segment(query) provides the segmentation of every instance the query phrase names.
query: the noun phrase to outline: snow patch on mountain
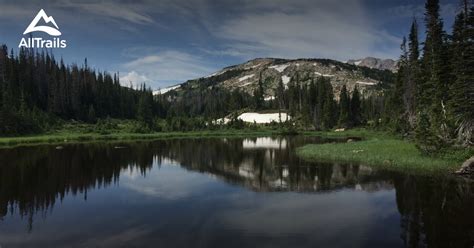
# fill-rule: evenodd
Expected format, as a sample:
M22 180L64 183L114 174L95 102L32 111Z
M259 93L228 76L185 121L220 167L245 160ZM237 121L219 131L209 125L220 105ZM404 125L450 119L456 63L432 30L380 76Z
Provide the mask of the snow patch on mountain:
M181 87L181 85L175 85L177 86L173 86L157 90L153 92L153 95L164 94L172 90L173 90L177 89Z
M283 64L281 65L277 65L271 66L268 68L274 69L281 73L288 67L291 65L289 64Z
M251 75L247 75L240 78L237 80L240 82L247 80L254 77L256 75L254 74L249 74Z
M355 83L365 85L375 85L378 83L376 82L370 82L358 81Z
M284 85L287 85L290 81L291 78L289 76L285 75L284 75L280 78L282 78L282 81Z
M334 75L330 74L323 74L319 72L314 72L315 74L320 76L327 77L334 77Z

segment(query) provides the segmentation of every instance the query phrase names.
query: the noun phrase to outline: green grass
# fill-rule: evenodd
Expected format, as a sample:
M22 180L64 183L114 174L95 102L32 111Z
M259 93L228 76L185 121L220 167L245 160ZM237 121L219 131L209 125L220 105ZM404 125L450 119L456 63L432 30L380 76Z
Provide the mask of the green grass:
M179 132L165 132L147 133L143 134L137 133L119 132L108 134L103 134L91 132L87 133L75 132L70 132L64 131L31 136L13 137L4 137L0 138L0 147L11 147L29 145L54 144L60 144L86 142L107 141L121 141L144 140L151 140L171 138L188 138L211 137L253 137L278 135L281 133L276 130L216 130L214 131L201 131Z
M453 150L434 156L423 155L416 147L414 143L399 138L386 133L376 132L365 130L350 130L346 132L335 133L326 135L327 137L336 136L358 136L365 139L359 142L341 143L311 144L302 147L297 150L297 154L306 160L311 161L357 163L368 166L409 173L424 174L445 173L452 172L458 169L463 161L474 154L474 150Z
M312 132L300 132L301 135L335 138L360 137L362 141L347 143L310 144L297 149L297 154L308 161L357 163L392 170L417 173L442 173L451 172L458 169L464 160L474 155L474 149L454 150L435 156L428 156L421 153L412 142L405 140L385 132L378 132L362 128L349 130L342 132ZM232 137L253 137L286 135L280 130L260 127L252 129L235 130L231 129L222 129L210 131L170 132L142 133L134 133L129 131L125 124L119 123L118 127L108 130L96 131L93 125L83 124L77 124L65 125L60 129L39 135L16 137L6 137L0 138L0 148L5 148L29 145L78 143L87 142L103 142L143 140L151 140L177 138Z

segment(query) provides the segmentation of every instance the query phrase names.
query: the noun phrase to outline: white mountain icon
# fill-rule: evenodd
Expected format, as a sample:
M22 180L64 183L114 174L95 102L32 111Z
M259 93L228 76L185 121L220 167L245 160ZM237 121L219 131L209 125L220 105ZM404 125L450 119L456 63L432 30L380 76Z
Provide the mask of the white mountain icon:
M52 36L59 36L62 34L59 30L59 28L54 19L52 16L47 16L47 15L43 9L41 9L26 29L23 34L31 33L32 32L39 31L44 32ZM48 26L37 26L37 25L41 18L43 19L45 23L52 23L56 28Z

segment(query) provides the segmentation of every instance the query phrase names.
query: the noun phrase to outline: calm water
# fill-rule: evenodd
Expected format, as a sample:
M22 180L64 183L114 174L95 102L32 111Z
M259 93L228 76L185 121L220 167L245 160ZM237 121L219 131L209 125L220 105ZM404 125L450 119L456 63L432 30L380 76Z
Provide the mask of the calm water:
M16 247L427 247L474 247L474 183L449 177L443 178L424 177L378 171L364 165L308 163L295 157L295 148L307 143L326 142L317 138L294 137L290 138L218 139L183 139L127 144L91 144L69 145L60 150L53 146L29 147L0 150L0 244L1 248Z

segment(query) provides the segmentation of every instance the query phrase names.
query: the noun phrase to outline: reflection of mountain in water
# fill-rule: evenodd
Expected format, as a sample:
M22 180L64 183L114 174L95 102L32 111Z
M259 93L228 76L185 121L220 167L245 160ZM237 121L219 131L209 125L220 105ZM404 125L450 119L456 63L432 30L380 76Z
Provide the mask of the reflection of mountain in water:
M155 166L160 166L171 160L188 170L197 171L215 176L226 182L257 191L329 192L340 189L350 189L370 192L395 189L397 204L401 217L401 237L408 247L426 246L443 247L468 247L474 239L474 184L445 177L434 178L391 173L373 170L369 167L360 165L311 163L301 160L294 155L295 148L307 143L329 142L316 138L293 137L288 138L220 139L182 139L126 144L124 149L114 149L118 145L106 144L70 145L59 151L50 146L20 148L0 150L0 216L16 213L27 218L31 228L34 215L47 212L56 202L69 194L74 195L81 193L87 200L87 191L115 183L119 180L119 176L132 170L137 171L143 176ZM450 235L449 239L442 235Z
M230 139L217 142L213 140L202 140L191 142L183 140L172 142L176 145L185 149L171 149L169 156L180 163L183 167L193 170L210 173L230 183L241 185L256 191L297 191L304 192L313 191L332 190L342 188L356 188L362 190L375 190L379 187L384 188L391 188L390 182L384 180L390 177L378 172L374 172L370 167L354 165L324 164L308 163L295 156L295 148L309 142L328 142L317 138L293 137L295 138L259 138L240 140Z

